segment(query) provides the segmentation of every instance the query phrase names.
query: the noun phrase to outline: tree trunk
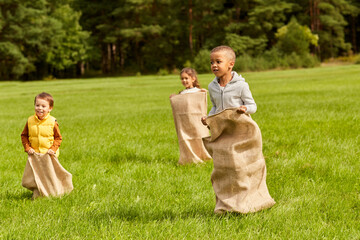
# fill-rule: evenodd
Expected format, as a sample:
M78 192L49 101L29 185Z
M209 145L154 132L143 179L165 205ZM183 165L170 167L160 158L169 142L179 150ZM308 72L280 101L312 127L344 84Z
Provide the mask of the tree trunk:
M192 34L193 27L193 15L192 10L193 12L192 0L189 0L189 44L191 56L193 56L193 35L192 37L193 33Z
M118 43L118 48L117 46L118 51L118 55L120 68L121 72L124 68L124 64L125 62L124 58L125 58L123 51L121 47L121 43Z
M103 74L107 73L107 56L106 45L104 44L102 44L102 52L101 50L102 58L101 65L102 73L105 73Z
M83 76L85 73L85 64L82 60L81 62L78 62L77 67L77 71L76 75L79 76L77 75Z
M320 30L320 17L319 19L320 14L320 10L318 7L320 0L309 0L309 5L310 23L310 27L312 32L314 33L318 33ZM319 45L315 47L315 54L318 56L320 56L320 47Z
M320 31L320 16L319 18L320 14L320 8L319 10L318 5L320 1L321 0L315 0L315 4L314 8L315 6L316 15L315 20L316 18L316 26L315 30L318 31Z
M110 73L111 71L111 58L112 60L111 53L111 44L108 43L107 46L107 64L106 69L107 67L107 72Z
M352 42L354 54L355 53L359 52L357 50L356 32L356 20L355 16L352 16Z
M315 28L314 18L313 9L313 0L309 0L309 7L310 19L310 23L311 31L314 32Z
M111 70L112 74L114 71L115 73L117 69L116 65L117 67L117 63L116 48L116 44L113 44L112 42L111 47Z

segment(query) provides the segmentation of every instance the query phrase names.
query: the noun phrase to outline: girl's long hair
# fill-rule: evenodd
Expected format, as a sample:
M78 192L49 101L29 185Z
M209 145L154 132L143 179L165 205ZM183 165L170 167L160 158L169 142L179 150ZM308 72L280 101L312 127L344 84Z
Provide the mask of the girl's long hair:
M199 88L200 88L200 84L199 84L197 76L197 71L196 73L195 69L187 67L185 68L183 68L180 73L180 75L183 73L185 73L189 75L191 77L195 79L194 83L193 81L193 86Z

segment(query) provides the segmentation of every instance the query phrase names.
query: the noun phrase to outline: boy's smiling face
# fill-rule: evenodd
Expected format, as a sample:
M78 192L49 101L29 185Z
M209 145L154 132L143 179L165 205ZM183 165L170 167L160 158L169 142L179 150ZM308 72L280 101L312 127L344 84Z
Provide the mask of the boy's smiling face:
M234 61L231 60L227 52L223 50L224 51L219 51L211 53L210 58L211 65L211 69L214 74L216 77L221 78L224 76L228 75L229 73L231 74L232 69L234 65Z
M40 120L44 119L48 114L50 111L51 113L52 108L47 100L39 98L37 98L35 102L35 112L37 116Z

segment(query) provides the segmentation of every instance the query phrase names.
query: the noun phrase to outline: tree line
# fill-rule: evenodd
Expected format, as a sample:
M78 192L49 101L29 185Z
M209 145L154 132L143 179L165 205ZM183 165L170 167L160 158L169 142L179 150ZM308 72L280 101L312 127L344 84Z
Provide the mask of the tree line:
M294 67L298 66L309 67L320 61L341 56L350 56L359 52L360 40L360 2L356 0L217 0L211 1L197 0L62 0L0 0L0 79L5 80L18 79L29 80L33 79L77 77L104 74L110 75L129 74L168 73L186 66L193 66L200 72L208 72L208 51L218 45L229 45L235 50L239 60L237 64L239 68L247 66L251 69L268 68L283 66Z

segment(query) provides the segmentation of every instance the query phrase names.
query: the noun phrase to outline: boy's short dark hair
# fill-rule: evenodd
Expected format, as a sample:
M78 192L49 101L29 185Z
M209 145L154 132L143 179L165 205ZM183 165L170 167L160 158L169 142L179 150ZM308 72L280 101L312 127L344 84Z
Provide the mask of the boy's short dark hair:
M236 58L236 55L234 50L230 47L225 45L221 45L221 46L216 47L211 50L211 53L219 52L221 51L225 51L230 60L235 62Z
M36 104L36 100L37 98L44 99L44 100L48 101L50 107L52 108L54 104L54 100L51 94L44 92L43 92L39 94L35 97L34 104Z

